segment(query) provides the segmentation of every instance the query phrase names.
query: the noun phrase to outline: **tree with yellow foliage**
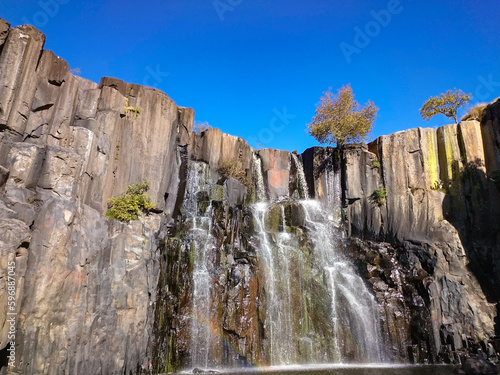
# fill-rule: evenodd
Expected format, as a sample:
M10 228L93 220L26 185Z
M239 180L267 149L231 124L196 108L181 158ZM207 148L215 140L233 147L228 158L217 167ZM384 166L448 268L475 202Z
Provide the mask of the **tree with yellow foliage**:
M420 113L423 119L428 120L434 116L440 114L444 115L449 118L454 120L457 124L457 109L463 106L469 102L471 98L471 94L466 94L461 90L454 89L453 91L449 90L445 93L440 94L440 96L432 97L425 102L420 110Z
M340 148L346 143L357 142L361 142L367 139L372 129L377 113L378 109L372 101L368 101L365 106L361 106L355 99L351 86L348 84L338 90L336 96L331 92L331 88L323 95L311 123L307 125L307 132L315 138L318 142L336 145Z

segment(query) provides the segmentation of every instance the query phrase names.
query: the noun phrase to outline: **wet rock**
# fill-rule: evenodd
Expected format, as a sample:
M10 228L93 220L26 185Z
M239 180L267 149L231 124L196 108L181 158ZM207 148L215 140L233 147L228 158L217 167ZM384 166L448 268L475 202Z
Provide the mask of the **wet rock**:
M471 357L466 359L463 363L461 369L454 373L460 374L471 375L493 375L498 374L498 370L494 364L480 356Z
M194 368L192 372L193 373L210 374L214 374L219 373L218 371L205 369L198 368Z
M324 203L327 203L330 177L340 170L340 163L338 150L331 147L313 147L304 151L301 155L303 162L306 179L310 195L320 200Z
M224 200L231 206L240 206L244 203L245 197L246 199L247 190L246 186L241 183L233 178L228 178L224 183Z

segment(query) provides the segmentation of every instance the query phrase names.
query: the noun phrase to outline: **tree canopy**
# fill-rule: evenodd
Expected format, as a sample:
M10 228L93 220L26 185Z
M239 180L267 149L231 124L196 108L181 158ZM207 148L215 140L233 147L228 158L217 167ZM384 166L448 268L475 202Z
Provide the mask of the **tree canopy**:
M368 101L365 106L361 106L355 99L351 86L348 84L339 89L335 95L331 92L331 88L321 97L320 102L311 123L307 125L307 132L313 136L318 142L322 143L335 144L340 147L347 143L354 142L360 142L366 140L372 129L377 113L378 109L372 101Z
M457 110L469 102L471 98L471 94L466 94L460 90L454 89L453 91L449 90L445 93L440 94L440 96L431 97L425 102L420 110L420 113L423 119L428 120L436 115L442 114L449 118L454 120L457 124Z

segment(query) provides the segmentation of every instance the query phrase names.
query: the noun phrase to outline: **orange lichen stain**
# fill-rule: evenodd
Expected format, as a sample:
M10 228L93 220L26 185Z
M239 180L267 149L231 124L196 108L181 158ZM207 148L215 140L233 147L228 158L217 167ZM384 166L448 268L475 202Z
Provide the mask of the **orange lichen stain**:
M287 170L275 170L271 169L268 173L268 183L273 187L277 188L281 187L286 186L288 185L289 173Z

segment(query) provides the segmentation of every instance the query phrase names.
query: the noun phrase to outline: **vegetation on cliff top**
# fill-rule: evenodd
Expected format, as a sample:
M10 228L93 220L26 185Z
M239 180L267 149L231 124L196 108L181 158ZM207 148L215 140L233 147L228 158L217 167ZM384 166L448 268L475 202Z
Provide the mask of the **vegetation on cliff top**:
M445 93L440 94L440 96L432 97L425 102L420 110L420 113L423 119L429 120L436 115L442 114L458 123L457 116L457 110L469 102L471 98L471 94L466 94L460 90L454 89L453 91L449 90Z
M129 185L126 192L122 195L113 197L108 200L108 209L105 215L109 218L115 219L123 222L127 222L131 220L137 220L139 215L143 213L148 213L155 205L152 200L151 196L146 193L149 188L149 182L144 181L134 185Z
M467 114L461 118L461 121L475 120L481 122L481 121L483 117L484 110L486 109L487 105L486 103L480 103L482 104L478 104L471 108Z
M378 109L372 101L368 101L365 106L361 106L355 99L351 86L348 84L338 90L336 95L332 94L331 88L321 97L319 105L313 118L311 123L307 125L307 132L315 138L318 142L322 143L335 144L340 147L347 143L354 142L360 142L367 139L372 129L377 113Z
M196 133L201 133L213 127L207 122L206 121L204 122L195 121L193 127L193 131Z

